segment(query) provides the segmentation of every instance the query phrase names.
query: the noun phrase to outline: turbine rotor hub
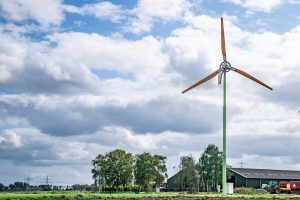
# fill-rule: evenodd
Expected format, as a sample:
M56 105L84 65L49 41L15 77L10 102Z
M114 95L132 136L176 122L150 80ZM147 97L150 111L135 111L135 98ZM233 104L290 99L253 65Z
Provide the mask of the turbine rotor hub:
M223 72L229 72L231 69L232 68L230 63L229 62L225 60L226 61L223 61L220 65L219 69Z

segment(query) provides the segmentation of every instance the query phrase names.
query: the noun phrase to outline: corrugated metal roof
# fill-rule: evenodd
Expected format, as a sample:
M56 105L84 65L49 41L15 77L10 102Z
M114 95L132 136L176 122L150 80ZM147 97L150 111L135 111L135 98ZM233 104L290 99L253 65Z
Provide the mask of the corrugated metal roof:
M267 179L274 179L293 180L300 180L300 171L284 170L263 169L258 169L242 168L230 168L231 171L236 173L237 174L246 178L250 178Z

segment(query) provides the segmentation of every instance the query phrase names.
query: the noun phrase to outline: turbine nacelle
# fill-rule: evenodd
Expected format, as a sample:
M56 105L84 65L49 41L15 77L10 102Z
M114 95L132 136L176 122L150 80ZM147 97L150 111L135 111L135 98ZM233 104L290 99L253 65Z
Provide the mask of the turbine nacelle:
M222 83L222 79L223 73L229 72L231 69L231 64L225 59L220 65L219 69L218 78L218 84L221 84Z

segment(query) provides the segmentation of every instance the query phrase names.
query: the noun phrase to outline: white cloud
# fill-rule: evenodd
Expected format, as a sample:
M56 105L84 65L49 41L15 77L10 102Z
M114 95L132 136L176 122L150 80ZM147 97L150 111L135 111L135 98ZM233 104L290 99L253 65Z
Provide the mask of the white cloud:
M3 47L5 47L0 50L1 54L0 58L1 62L0 66L3 73L1 73L0 78L1 82L5 82L12 78L12 72L19 69L23 67L24 63L23 64L23 60L26 55L25 45L22 39L16 39L12 37L7 34L1 34L1 39L3 42Z
M0 133L1 137L1 144L0 151L2 152L1 159L8 158L16 163L22 163L28 165L59 165L64 164L57 161L65 160L67 163L86 162L86 158L91 159L95 154L93 145L85 144L81 142L73 140L64 141L56 137L52 137L43 133L36 129L32 128L17 128L13 129L7 129L2 133Z
M145 32L149 32L153 27L155 21L159 21L163 22L171 21L180 20L186 12L188 12L191 5L188 0L166 0L162 1L158 0L139 0L137 5L134 9L130 11L135 17L129 21L129 25L124 29L133 33L137 34Z
M26 118L30 125L38 128L43 132L53 135L68 136L66 135L90 134L106 126L121 126L129 128L137 133L143 134L148 132L153 133L158 133L169 130L178 132L182 131L191 134L208 134L218 129L219 125L214 125L214 119L209 116L218 115L215 119L220 118L219 112L214 104L204 100L199 101L211 108L209 115L205 111L205 107L196 107L198 101L190 99L188 106L185 102L185 98L180 95L178 89L177 94L159 96L152 92L152 96L141 98L133 92L128 96L121 94L117 97L106 95L83 95L79 96L49 95L40 95L36 96L30 95L1 95L0 106L5 108L2 113L12 117L21 118ZM197 118L202 118L202 123L197 124ZM171 119L169 115L173 116Z
M0 142L1 146L5 147L8 146L12 146L17 148L21 147L22 143L21 142L21 137L18 135L12 130L9 130L5 132L1 138L0 136Z
M111 20L116 22L122 19L123 12L121 7L111 3L112 2L99 2L101 3L93 4L89 4L85 5L81 8L83 13L92 14L93 14L98 18L106 18L111 19Z
M114 22L118 22L125 17L125 10L123 10L121 6L112 3L108 1L104 1L102 2L91 4L86 4L82 7L78 7L70 5L65 4L64 6L64 10L71 13L75 13L83 15L93 15L99 19L106 19L110 20Z
M297 3L297 1L291 0L266 0L262 1L252 0L223 0L223 2L229 2L238 5L242 7L250 10L257 11L270 12L276 8L277 8L282 5L288 3Z
M138 72L133 75L138 75L140 71L149 75L151 73L156 73L156 71L160 71L165 65L168 58L161 51L162 46L159 40L151 36L148 36L136 41L131 41L121 37L108 36L108 37L97 34L77 33L63 33L61 34L55 34L50 37L50 41L57 43L57 48L54 48L52 53L62 58L67 54L69 55L69 60L76 63L81 63L92 69L97 69L99 70L104 69L115 70L123 73Z
M5 84L7 89L8 88L32 92L42 90L45 92L49 92L54 89L57 92L62 89L68 89L63 86L64 84L73 83L69 86L76 88L81 87L87 84L90 87L93 82L97 81L97 77L93 75L90 71L83 66L79 62L73 70L73 64L69 65L66 58L64 63L59 57L57 61L54 55L49 54L48 43L43 42L39 43L32 42L22 37L16 38L6 33L1 33L1 40L5 49L1 49L0 52L1 68L3 72L1 76L0 75L1 84ZM58 81L62 83L62 85L52 84L50 82L54 83ZM76 82L80 79L80 85L76 86ZM46 86L48 89L41 89ZM38 76L33 76L34 73ZM25 80L26 84L23 84ZM39 85L43 83L43 86Z
M63 19L64 17L61 2L61 0L42 0L44 1L36 0L13 0L15 1L7 0L2 0L0 3L1 9L6 15L9 19L16 21L23 21L31 19L36 20L37 22L43 26L47 27L51 25L59 25Z

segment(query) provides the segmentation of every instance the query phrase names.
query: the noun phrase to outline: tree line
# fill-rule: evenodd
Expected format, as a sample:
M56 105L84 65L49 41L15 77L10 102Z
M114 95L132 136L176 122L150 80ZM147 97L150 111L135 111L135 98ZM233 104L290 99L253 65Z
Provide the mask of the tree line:
M43 191L58 190L60 186L42 185L29 185L28 183L19 181L17 181L8 185L4 185L3 183L0 183L0 192L7 191Z
M167 177L166 158L165 156L157 155L153 155L147 152L140 154L135 155L128 153L124 150L120 149L117 149L110 152L103 154L98 154L92 162L92 169L91 171L93 179L95 183L99 188L99 190L103 190L108 188L109 190L113 189L117 191L122 190L120 191L130 188L134 188L140 191L148 191L155 186L158 187L164 182Z
M220 152L217 146L211 144L204 150L197 163L192 155L184 156L180 157L180 161L178 173L172 177L168 181L168 187L173 190L190 191L205 191L209 192L213 191L217 191L217 186L221 185L222 179L222 152ZM230 178L231 174L227 168L227 178Z
M16 181L16 182L6 185L2 183L0 183L0 192L6 192L25 191L60 191L64 190L73 191L97 191L94 185L92 183L91 185L85 184L76 184L63 186L59 185L29 185L28 183L19 181Z
M0 184L0 191L24 191L30 186L27 183L23 182L15 182L14 184L10 184L7 186L1 183Z
M90 191L96 189L102 191L122 191L126 190L137 191L150 191L152 188L161 186L167 178L166 157L161 155L153 155L147 152L140 154L134 155L121 149L117 149L104 154L99 154L92 162L92 169L91 171L95 186L73 185L72 189L84 190L88 187ZM191 155L183 156L181 157L178 169L178 173L169 179L167 183L167 189L171 190L190 191L216 191L222 180L222 154L216 146L210 143L201 155L198 161ZM50 187L49 185L31 186L24 182L16 182L5 187L5 185L0 183L0 191L14 191L37 190L45 190L62 189L58 187ZM228 170L227 171L228 178L231 176Z

